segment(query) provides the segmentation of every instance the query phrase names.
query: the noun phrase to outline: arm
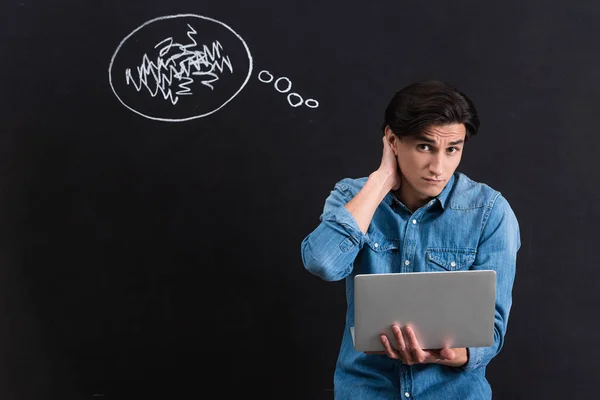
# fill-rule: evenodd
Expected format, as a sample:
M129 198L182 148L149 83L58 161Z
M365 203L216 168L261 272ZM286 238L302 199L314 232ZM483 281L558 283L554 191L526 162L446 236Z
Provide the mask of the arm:
M494 332L494 344L488 347L467 348L468 360L463 367L466 371L485 366L499 353L503 345L510 311L512 303L512 289L515 277L517 253L521 245L519 226L515 215L509 204L503 196L498 194L483 224L481 237L477 252L477 257L471 269L479 270L494 269L497 275Z
M345 206L357 223L362 233L366 233L376 209L387 194L392 188L394 178L390 174L380 170L377 170L370 175L364 186L354 198L348 202Z
M376 209L390 189L387 177L379 170L371 174L363 187L355 197L350 200L350 194L345 192L343 182L338 183L325 202L324 210L320 218L320 224L302 241L301 250L302 259L305 267L308 271L328 281L335 281L343 279L351 273L354 261L359 251L364 246L364 237Z
M399 188L401 182L394 152L389 142L391 135L391 130L383 138L383 153L380 168L371 174L362 189L352 199L349 194L344 192L344 186L338 183L326 201L319 226L302 241L301 248L301 253L304 266L310 272L328 281L334 281L343 279L351 273L356 256L364 244L364 235L367 231L376 209L390 190Z

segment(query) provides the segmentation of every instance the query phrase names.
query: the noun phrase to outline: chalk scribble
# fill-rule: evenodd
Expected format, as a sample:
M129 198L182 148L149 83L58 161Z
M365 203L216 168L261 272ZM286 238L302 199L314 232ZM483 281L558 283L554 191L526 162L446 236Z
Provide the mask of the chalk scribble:
M225 68L233 74L233 66L229 57L223 54L223 48L219 41L213 41L212 44L199 46L194 37L198 32L188 23L189 31L186 33L191 42L187 44L176 43L171 36L158 43L155 48L159 48L158 55L154 62L147 54L143 55L142 64L136 68L136 73L132 74L132 70L128 68L125 72L127 85L131 84L139 91L145 87L153 98L160 92L165 100L169 100L174 106L179 101L179 96L194 95L193 90L188 86L198 79L200 83L210 89L214 89L213 84L218 81Z

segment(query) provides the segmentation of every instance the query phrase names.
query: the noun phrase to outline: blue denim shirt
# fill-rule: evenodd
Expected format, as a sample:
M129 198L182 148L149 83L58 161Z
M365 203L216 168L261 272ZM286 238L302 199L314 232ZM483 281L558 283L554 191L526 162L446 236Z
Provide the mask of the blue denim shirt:
M347 308L344 333L334 375L334 391L336 399L411 399L416 400L437 399L491 399L491 388L485 376L487 364L502 348L512 301L512 289L515 276L517 252L521 245L518 222L507 200L497 191L482 183L476 182L456 171L439 196L412 213L392 192L388 193L376 210L366 233L362 233L356 222L344 205L356 195L368 178L344 179L337 183L326 200L319 224L301 243L301 254L305 269L327 281L345 280ZM494 343L491 347L468 348L468 363L461 367L451 367L434 364L405 365L384 355L365 354L354 349L350 329L354 326L353 279L357 273L389 273L492 269L497 273L494 336Z

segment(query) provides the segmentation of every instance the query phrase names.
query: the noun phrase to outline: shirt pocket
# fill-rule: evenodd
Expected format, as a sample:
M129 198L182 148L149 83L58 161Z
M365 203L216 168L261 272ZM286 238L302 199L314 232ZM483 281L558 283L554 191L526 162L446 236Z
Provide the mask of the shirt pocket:
M387 273L394 272L394 264L399 255L400 241L381 237L368 237L365 241L365 251L360 254L357 260L358 264L357 273Z
M474 263L476 256L476 250L465 248L428 248L426 251L427 269L430 271L453 271L466 270Z

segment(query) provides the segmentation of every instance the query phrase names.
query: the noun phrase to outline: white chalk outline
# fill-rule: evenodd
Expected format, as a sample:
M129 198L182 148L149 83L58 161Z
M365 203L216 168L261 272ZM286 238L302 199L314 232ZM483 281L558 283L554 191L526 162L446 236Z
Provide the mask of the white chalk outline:
M310 99L304 100L300 94L296 93L289 93L287 97L288 104L293 107L298 107L303 104L310 108L319 108L319 102L314 99ZM280 93L286 93L290 91L292 87L292 83L290 79L286 77L280 77L275 81L274 85L274 89ZM266 83L270 83L274 81L274 76L270 72L266 70L259 71L258 78L260 82ZM288 83L288 87L284 90L280 90L279 83L282 80L286 80ZM297 96L301 101L297 104L293 104L291 98L292 96ZM270 78L269 80L265 80L260 76L264 73L267 74ZM311 102L311 104L308 103Z
M275 89L280 93L286 93L290 91L292 87L292 83L290 79L286 77L281 77L277 79L274 84ZM279 87L279 81L283 79L288 81L288 86L286 90L284 91L280 90Z
M174 14L176 15L161 16L147 21L133 31L122 40L111 58L108 70L109 76L109 81L112 91L120 102L127 108L141 116L154 120L169 122L181 122L204 117L212 114L221 109L241 92L248 82L252 74L253 66L253 60L249 49L246 43L239 34L226 24L215 19L195 14ZM192 17L201 19L216 23L226 28L238 38L242 43L248 55L249 66L246 78L238 90L227 100L220 106L213 110L200 115L179 119L174 119L154 117L144 114L127 105L118 95L113 85L112 78L112 67L117 54L125 42L132 36L141 29L146 26L157 21L175 18L181 18L183 17Z
M271 83L273 81L274 77L271 73L266 70L261 70L263 71L259 72L258 77L259 80L264 83ZM261 74L262 74L265 73L269 75L270 76L270 80L266 81L266 80L261 79Z
M310 108L318 108L319 106L319 102L317 100L313 99L306 99L304 102L305 105ZM307 103L312 102L314 103L314 105L310 105Z
M303 104L304 100L303 99L299 94L292 92L293 93L289 93L287 97L288 103L293 107L298 107ZM301 101L297 104L296 105L292 104L291 97L292 96L297 96L300 100Z

